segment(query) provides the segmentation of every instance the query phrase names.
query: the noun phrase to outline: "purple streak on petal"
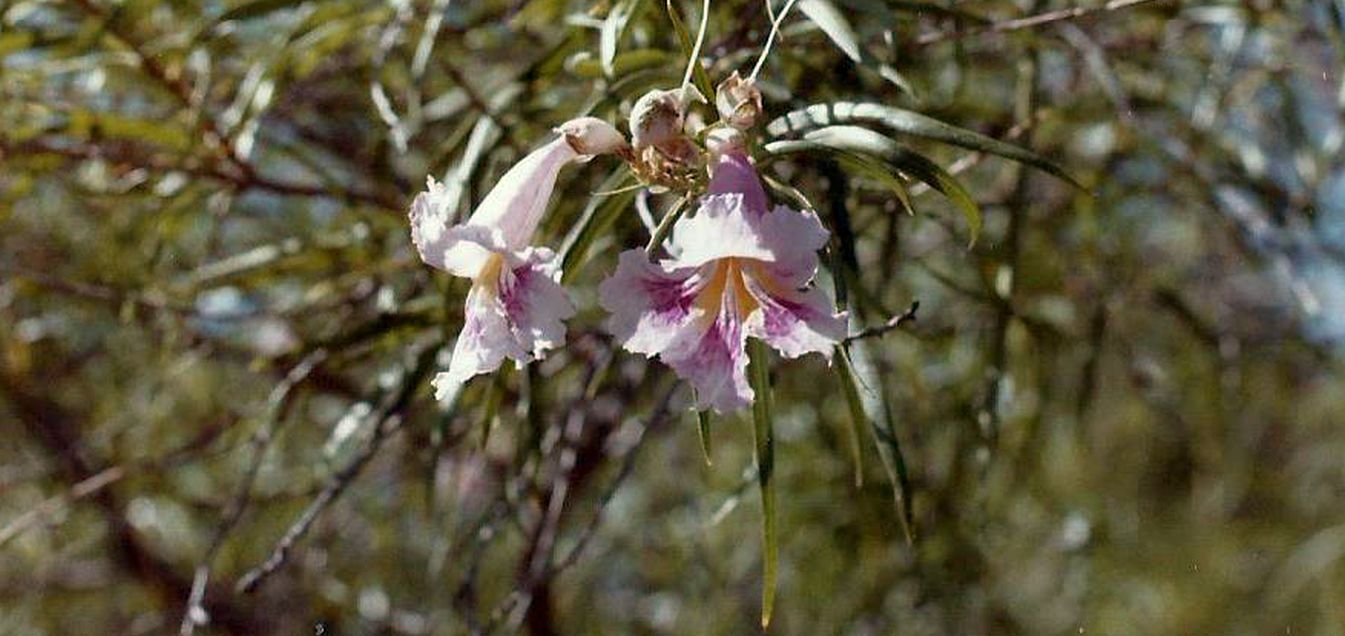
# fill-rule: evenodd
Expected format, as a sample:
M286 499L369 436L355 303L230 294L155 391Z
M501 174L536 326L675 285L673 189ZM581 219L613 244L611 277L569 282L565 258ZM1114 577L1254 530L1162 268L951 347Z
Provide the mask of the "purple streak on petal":
M652 356L662 351L677 337L678 333L692 318L694 300L704 284L705 276L696 268L678 268L649 262L644 250L634 249L621 253L616 271L600 285L600 303L611 314L607 322L607 328L627 350Z
M723 294L722 303L712 322L702 317L692 320L690 324L700 328L684 329L677 339L660 356L678 375L696 388L698 409L710 408L724 415L749 406L755 397L747 378L747 357L745 351L745 333L732 285L726 285Z
M788 358L795 358L810 352L821 353L829 359L834 345L844 337L846 332L845 313L835 313L832 301L820 289L812 288L802 291L785 286L785 281L768 279L771 275L768 269L760 268L745 277L746 288L760 306L746 321L747 334L763 340Z

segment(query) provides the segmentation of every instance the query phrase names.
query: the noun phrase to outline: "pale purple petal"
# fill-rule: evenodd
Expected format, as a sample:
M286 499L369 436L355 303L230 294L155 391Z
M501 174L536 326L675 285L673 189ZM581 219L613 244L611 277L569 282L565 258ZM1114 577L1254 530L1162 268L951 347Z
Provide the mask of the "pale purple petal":
M544 249L530 249L518 254L496 254L498 271L492 280L478 280L469 292L464 312L464 325L456 343L445 382L464 382L474 376L496 370L506 358L516 361L519 366L543 357L545 352L562 344L565 336L564 320L572 316L575 310L564 290L556 281L553 264L554 254Z
M485 226L461 225L450 225L453 213L448 207L444 186L429 178L427 191L419 194L413 202L410 213L412 240L420 257L425 263L458 276L474 279L493 254L505 250L503 237L498 230Z
M826 245L829 234L813 211L797 211L781 205L762 217L759 225L762 242L772 253L770 269L774 275L782 279L791 287L801 287L811 280L818 267L818 251Z
M719 258L737 257L761 260L773 260L773 253L763 240L759 226L760 215L750 212L744 207L742 194L713 194L702 198L700 207L694 215L681 218L674 227L672 241L678 254L674 264L679 267L697 267Z
M548 350L563 344L566 331L563 321L575 315L575 309L563 287L556 281L556 273L553 264L556 255L544 247L526 250L522 255L522 262L500 273L499 298L518 349L525 354L521 356L511 356L521 365L534 359L541 359Z
M660 356L678 375L696 388L697 409L712 409L721 414L734 412L750 405L755 397L747 378L746 332L740 318L734 285L725 285L719 310L713 317L701 315L679 331L677 337ZM722 264L718 267L732 267Z
M512 250L520 250L527 246L548 205L559 172L564 165L579 158L577 151L561 136L532 152L506 172L482 201L467 221L469 225L498 228L506 246Z
M503 305L494 289L486 285L474 285L468 294L464 312L464 324L455 344L445 381L451 383L463 383L475 375L496 371L506 357L517 359L525 357L528 353L517 343L510 328Z
M733 193L742 194L743 204L748 211L758 215L767 213L768 207L768 200L759 176L751 161L741 150L721 154L714 167L711 181L708 187L708 193L712 195Z
M822 290L815 288L800 290L787 286L784 281L774 280L768 271L759 270L744 277L747 290L758 303L758 308L749 316L745 326L747 333L766 342L787 358L796 358L807 353L820 353L830 359L833 348L846 335L847 325L846 314L834 312L835 305Z
M704 277L697 268L667 268L650 262L644 249L631 249L620 254L617 270L599 286L600 304L611 314L606 327L627 350L652 356L663 351L694 316L695 310L693 303L704 284Z
M453 220L454 211L449 209L449 205L446 187L432 178L427 177L427 191L418 194L413 202L409 213L412 241L422 260L433 267L443 269L443 255L446 243L449 239L445 236Z

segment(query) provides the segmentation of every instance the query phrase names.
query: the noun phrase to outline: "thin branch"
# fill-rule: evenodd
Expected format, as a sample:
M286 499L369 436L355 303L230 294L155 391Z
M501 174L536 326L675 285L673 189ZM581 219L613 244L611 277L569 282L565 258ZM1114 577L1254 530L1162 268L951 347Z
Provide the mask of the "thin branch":
M924 34L915 41L917 45L922 46L953 39L960 39L990 33L1002 33L1032 28L1061 21L1077 19L1096 14L1113 12L1170 0L1111 0L1103 5L1092 7L1078 7L1047 12L1015 19L1006 20L983 26L966 29L955 29Z
M53 154L77 160L103 159L157 172L182 172L193 176L222 182L239 191L253 189L271 192L279 195L332 198L363 203L387 210L401 213L404 206L394 198L377 193L345 188L333 188L288 182L257 174L241 175L214 167L178 164L150 154L135 152L127 148L75 143L59 143L55 140L38 138L13 145L0 142L0 158L37 154Z
M458 87L462 89L464 94L475 109L492 122L501 131L503 141L518 154L523 154L527 151L513 138L511 132L512 128L505 126L495 110L467 79L461 70L442 56L436 60L447 73Z
M218 148L224 159L240 172L244 181L255 178L255 169L237 151L228 135L224 133L215 120L208 116L204 106L196 103L192 86L179 74L169 72L158 60L156 56L146 51L143 44L130 33L124 29L115 16L91 0L74 0L84 12L103 21L107 31L131 50L136 57L143 72L173 95L182 106L190 111L199 108L201 116L197 120L198 127L208 145Z
M236 494L223 516L206 553L196 570L188 600L179 631L182 636L191 636L198 625L204 625L208 620L207 610L202 604L216 556L232 531L241 519L250 501L253 486L276 428L284 419L293 389L310 375L313 369L327 358L326 349L317 349L297 363L274 388L268 398L267 420L253 435L249 443L251 449L252 461L239 486Z
M275 545L267 559L240 578L235 587L237 592L247 594L255 592L264 581L286 564L293 548L305 537L315 522L327 508L343 494L392 435L399 431L405 420L399 415L432 366L438 346L429 346L419 354L417 361L407 373L400 388L375 415L373 433L363 447L344 467L332 476L324 487Z
M898 329L908 323L916 320L916 313L920 305L919 301L913 301L907 310L902 313L891 318L881 325L865 329L844 339L842 344L848 344L857 340L873 337L881 337L887 333Z

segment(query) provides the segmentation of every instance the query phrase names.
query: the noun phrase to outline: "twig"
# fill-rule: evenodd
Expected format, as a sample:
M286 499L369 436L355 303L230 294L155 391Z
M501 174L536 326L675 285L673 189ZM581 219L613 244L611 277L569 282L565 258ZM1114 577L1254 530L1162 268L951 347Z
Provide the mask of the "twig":
M501 620L511 615L523 616L535 590L575 563L599 526L604 511L615 495L619 487L633 470L638 451L647 432L665 422L670 415L669 407L679 385L674 383L663 394L645 426L641 427L630 449L622 457L622 465L616 477L600 499L594 514L580 534L575 545L560 561L553 563L543 562L540 568L533 566L530 571L535 572L517 589L500 602L490 614L490 618L483 633L491 633Z
M126 470L120 466L114 466L103 470L71 486L68 492L48 498L32 509L20 515L0 530L0 548L11 540L44 519L53 515L66 505L94 494L126 477Z
M195 571L192 587L179 631L182 636L190 636L198 625L204 625L208 620L208 612L202 604L215 558L230 534L242 517L250 501L252 489L269 445L274 436L275 428L284 420L285 412L294 388L306 378L316 366L327 358L326 349L317 349L297 363L276 386L268 398L267 420L253 435L249 443L252 453L252 461L239 486L235 496L224 514L201 563Z
M907 310L900 314L892 317L883 324L878 326L867 328L855 334L848 336L843 340L843 344L848 344L857 340L873 337L880 337L887 333L898 329L907 323L916 321L916 313L920 305L919 301L913 301Z
M404 421L398 415L429 371L439 346L428 346L419 356L413 367L406 375L400 388L375 415L372 435L355 457L336 473L275 545L267 559L240 578L235 587L239 593L248 594L255 592L260 585L285 564L294 546L304 538L316 520L355 480L389 437L399 431Z
M1169 0L1111 0L1103 5L1092 7L1078 7L1047 12L1015 19L1007 20L969 29L955 29L924 34L915 41L917 45L922 46L953 39L959 39L987 33L998 33L1016 31L1062 21L1076 19L1099 13L1113 12Z
M141 71L169 91L182 106L190 110L199 107L193 96L193 87L178 74L172 74L158 61L157 57L145 51L143 44L125 30L111 14L91 0L74 0L88 14L102 20L110 33L129 48L137 58ZM217 122L206 114L206 110L202 104L200 110L201 115L197 120L198 126L208 144L218 147L224 159L240 172L243 180L251 180L256 177L253 167L238 154L227 134L222 131Z
M55 143L55 139L30 139L16 145L0 144L0 157L12 157L33 154L53 154L79 160L102 159L159 172L182 172L197 177L206 178L222 182L237 190L255 189L290 196L321 197L360 202L401 214L403 206L394 198L377 193L345 188L333 188L282 181L254 173L248 176L241 175L215 167L183 165L150 155L133 153L121 148L73 143Z

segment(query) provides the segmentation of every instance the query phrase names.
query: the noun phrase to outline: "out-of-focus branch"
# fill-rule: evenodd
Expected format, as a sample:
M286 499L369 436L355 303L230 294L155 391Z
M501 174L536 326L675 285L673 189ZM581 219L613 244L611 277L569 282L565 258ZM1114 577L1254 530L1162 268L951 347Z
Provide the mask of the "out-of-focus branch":
M327 350L317 349L305 357L289 371L281 382L277 384L268 398L267 419L254 433L249 443L252 455L251 464L243 477L234 498L225 511L208 549L194 575L192 587L179 631L184 636L190 636L198 625L204 624L208 618L208 611L203 605L204 596L208 586L215 558L230 534L242 517L251 500L252 488L276 428L283 421L295 387L310 375L313 369L327 358Z
M1113 12L1161 2L1166 2L1170 0L1111 0L1102 5L1091 7L1078 7L1047 12L998 22L973 28L948 30L924 34L915 41L917 45L922 46L953 39L960 39L990 33L1001 33L1027 29L1058 22L1077 19L1096 14Z
M103 21L107 31L131 50L137 58L142 72L166 89L185 109L199 109L200 116L196 118L197 124L207 144L215 148L230 165L241 173L239 177L250 181L256 177L254 169L237 151L232 142L214 119L210 117L205 108L194 99L192 86L179 74L171 72L161 64L155 56L146 51L142 43L122 26L116 17L91 0L74 0L84 12Z
M9 143L0 138L0 158L37 154L53 154L77 160L103 159L157 172L181 172L197 177L219 181L236 190L257 190L271 192L279 195L330 198L363 203L401 214L403 206L393 197L378 193L339 187L331 187L288 182L254 173L243 175L214 166L184 165L122 145L114 146L62 142L48 138L36 138L17 143Z
M358 453L340 470L330 478L326 485L275 545L267 559L240 578L235 588L239 593L249 594L255 592L262 583L285 564L294 546L305 537L315 522L328 507L343 494L382 447L383 443L398 431L404 422L401 413L430 370L439 346L426 347L405 375L400 388L389 397L375 415L372 435Z
M66 481L90 491L86 496L97 506L109 528L110 551L123 568L171 604L180 604L190 590L188 582L144 543L124 515L122 504L105 484L97 488L92 487L108 477L86 453L79 435L78 416L50 398L33 390L21 379L0 368L0 391L28 432L57 462ZM253 634L269 632L260 615L247 608L230 603L214 590L206 590L203 603L216 619L215 624L226 633Z

